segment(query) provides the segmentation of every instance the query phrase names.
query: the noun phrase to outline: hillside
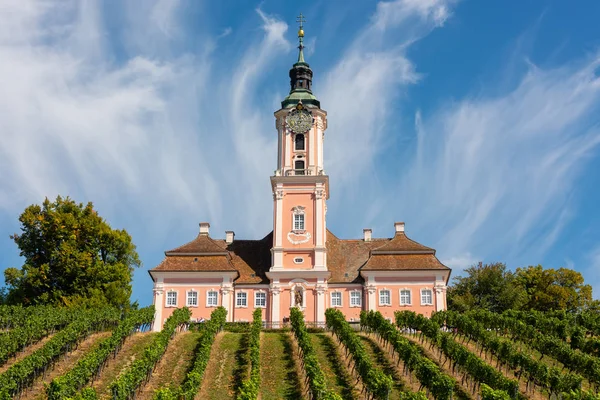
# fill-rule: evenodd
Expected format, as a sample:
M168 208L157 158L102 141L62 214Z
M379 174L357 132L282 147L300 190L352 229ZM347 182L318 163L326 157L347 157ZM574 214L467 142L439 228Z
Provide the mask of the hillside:
M209 322L188 325L189 311L181 308L169 319L161 333L148 332L153 315L153 308L131 312L124 320L113 310L58 312L52 318L41 307L39 312L0 334L0 399L94 399L174 399L178 398L219 399L251 398L270 399L358 399L371 398L394 399L548 399L559 395L564 399L600 399L600 326L598 316L508 312L503 314L484 312L457 313L441 312L428 319L410 312L397 312L393 324L377 313L363 313L360 326L348 324L337 310L326 311L328 330L310 330L305 327L301 312L291 312L291 326L281 330L260 331L260 314L256 313L254 325L225 324L225 309L219 308ZM6 307L0 307L0 314L13 315Z

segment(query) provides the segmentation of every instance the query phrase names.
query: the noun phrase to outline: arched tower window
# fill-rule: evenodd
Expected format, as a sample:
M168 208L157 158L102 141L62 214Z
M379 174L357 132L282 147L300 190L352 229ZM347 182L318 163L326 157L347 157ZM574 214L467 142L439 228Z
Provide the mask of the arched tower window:
M303 134L296 134L295 137L295 150L305 150L305 135Z
M296 175L305 175L305 164L304 160L296 160L294 164L295 174Z

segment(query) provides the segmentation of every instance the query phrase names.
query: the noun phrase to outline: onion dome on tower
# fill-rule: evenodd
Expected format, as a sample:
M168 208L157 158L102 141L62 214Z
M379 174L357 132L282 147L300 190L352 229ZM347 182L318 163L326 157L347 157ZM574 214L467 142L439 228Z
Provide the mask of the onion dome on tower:
M310 107L315 107L320 108L320 103L312 92L312 81L313 73L308 63L305 62L303 51L304 47L303 42L304 34L303 27L304 17L301 13L297 21L300 24L298 33L299 45L298 47L299 51L298 60L289 71L291 89L289 94L282 102L282 108L290 108L296 105L301 101L303 105Z

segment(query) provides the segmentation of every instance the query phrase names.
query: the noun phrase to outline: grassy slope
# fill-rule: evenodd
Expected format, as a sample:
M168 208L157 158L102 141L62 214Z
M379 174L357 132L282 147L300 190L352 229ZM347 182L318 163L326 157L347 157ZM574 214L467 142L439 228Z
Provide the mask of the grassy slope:
M164 356L158 364L148 383L144 387L140 393L136 395L136 399L152 399L155 390L161 387L181 385L185 376L191 365L195 349L201 334L196 332L183 332L178 334L170 341Z
M261 334L261 388L260 395L262 400L289 399L297 399L302 397L301 391L299 390L300 384L293 356L291 340L287 333L278 333L266 332Z
M218 334L213 345L210 360L205 371L202 386L196 399L233 399L236 393L236 389L239 384L235 379L236 373L240 368L238 363L246 352L244 348L245 343L245 334L227 332Z
M359 395L358 391L353 383L353 379L338 356L335 344L330 336L326 334L311 334L311 338L317 357L325 376L327 383L327 387L335 391L342 396L344 400L358 399Z

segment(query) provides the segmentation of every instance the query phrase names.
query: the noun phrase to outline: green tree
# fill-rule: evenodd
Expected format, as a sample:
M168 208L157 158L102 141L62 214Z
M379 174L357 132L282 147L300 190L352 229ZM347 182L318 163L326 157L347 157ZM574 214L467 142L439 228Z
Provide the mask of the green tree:
M92 202L85 205L76 203L68 197L64 199L60 196L52 203L46 198L42 205L31 205L20 215L21 233L10 235L20 250L20 255L26 259L21 269L9 268L5 271L5 278L8 288L6 299L9 304L52 304L72 306L95 306L103 304L109 304L121 307L128 307L131 293L131 283L133 268L141 265L136 249L129 234L124 230L115 230L93 210Z
M548 311L553 310L578 311L592 305L592 286L584 284L584 279L581 273L567 268L551 269L545 269L540 265L523 268L517 268L516 273L517 282L524 287L528 294L528 301L523 308L530 310Z
M502 263L492 263L494 264L475 265L470 267L465 270L466 275L454 278L454 285L449 288L448 293L448 306L450 310L463 311L480 308L496 312L501 312L510 309L519 309L527 300L527 294L521 285L518 284L514 273L507 270L506 265Z

